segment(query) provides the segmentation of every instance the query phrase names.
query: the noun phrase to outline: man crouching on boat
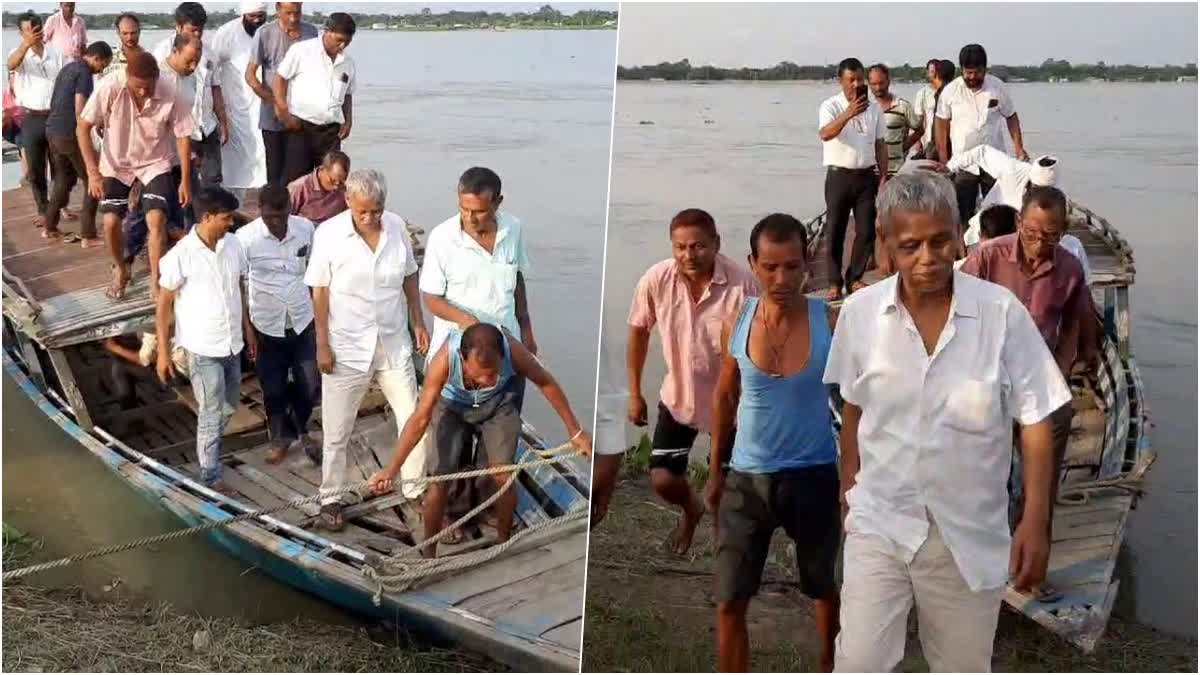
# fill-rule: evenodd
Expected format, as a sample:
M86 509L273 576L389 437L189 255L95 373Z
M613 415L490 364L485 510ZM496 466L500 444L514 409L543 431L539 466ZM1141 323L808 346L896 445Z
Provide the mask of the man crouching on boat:
M462 332L454 329L430 362L416 410L405 422L392 461L369 478L370 488L378 495L391 491L395 477L433 420L436 452L430 458L428 465L430 475L442 475L458 471L467 463L464 454L470 451L472 439L476 435L491 467L511 465L514 461L521 430L521 419L517 407L517 382L523 377L538 386L551 406L563 421L571 444L586 455L591 454L591 438L579 424L562 390L554 378L519 340L513 339L494 324L475 323ZM443 528L448 485L445 481L429 484L424 501L424 541L432 538ZM496 502L498 541L507 541L511 533L517 500L515 489L508 489ZM505 472L491 476L501 488L512 474ZM435 542L422 548L422 555L435 558Z
M843 505L845 512L844 579L834 668L846 672L887 672L903 660L908 614L915 603L924 655L934 672L989 672L1003 590L1010 579L1018 591L1039 585L1045 577L1049 551L1048 522L1053 466L1053 413L1072 399L1064 378L1028 311L1010 291L952 269L958 240L958 212L953 185L942 177L920 172L891 179L881 191L878 203L879 232L897 273L851 296L840 311L823 380L838 385L844 402L840 440ZM1010 537L1007 490L1014 418L1020 426L1026 500L1023 519Z

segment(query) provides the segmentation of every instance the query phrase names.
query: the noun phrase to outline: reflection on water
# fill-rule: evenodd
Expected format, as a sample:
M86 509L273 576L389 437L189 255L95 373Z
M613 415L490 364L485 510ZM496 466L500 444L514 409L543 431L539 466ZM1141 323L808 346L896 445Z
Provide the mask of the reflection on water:
M1196 636L1196 343L1197 153L1195 84L1088 84L1060 85L1027 84L1011 87L1030 154L1055 154L1060 157L1060 179L1067 194L1109 219L1131 243L1137 260L1138 280L1131 293L1135 319L1133 339L1154 424L1151 434L1159 458L1127 539L1133 579L1123 585L1123 595L1136 601L1135 617L1168 631ZM823 178L815 112L833 89L818 83L728 83L712 84L620 83L617 92L604 316L602 391L624 386L623 362L626 316L636 279L651 264L669 255L667 221L679 209L696 205L711 211L721 227L723 252L741 261L748 252L749 228L765 214L783 210L806 220L823 211ZM654 394L663 374L660 356L652 356L645 373L644 392ZM895 92L912 101L916 85L896 85ZM1152 121L1148 117L1146 101L1156 101Z
M182 522L129 487L94 456L43 415L7 375L3 379L3 522L43 539L47 553L57 558L180 528ZM242 616L260 622L284 621L300 616L332 622L345 622L351 620L332 607L275 581L220 552L203 537L191 537L173 542L138 549L29 577L32 584L47 586L78 584L94 593L115 585L120 594L168 602L182 611L209 616Z

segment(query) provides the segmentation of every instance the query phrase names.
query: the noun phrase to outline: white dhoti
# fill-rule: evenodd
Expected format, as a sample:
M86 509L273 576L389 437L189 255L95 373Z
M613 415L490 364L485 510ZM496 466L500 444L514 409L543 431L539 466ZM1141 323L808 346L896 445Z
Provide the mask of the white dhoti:
M253 38L246 33L240 16L223 25L216 31L206 49L212 50L218 71L217 81L220 85L229 122L229 139L221 148L223 185L227 188L256 188L266 184L266 165L264 144L258 124L261 101L245 81L245 73L249 60Z

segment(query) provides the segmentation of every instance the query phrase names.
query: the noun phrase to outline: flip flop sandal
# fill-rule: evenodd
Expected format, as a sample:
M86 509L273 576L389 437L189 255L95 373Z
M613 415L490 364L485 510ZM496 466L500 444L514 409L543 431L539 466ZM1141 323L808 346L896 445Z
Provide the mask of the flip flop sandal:
M467 539L466 535L461 528L453 530L447 535L440 540L440 543L448 545L456 545L464 543Z
M70 232L64 234L62 238L63 243L71 244L76 243L82 241L82 237L76 233Z
M54 241L60 241L64 239L65 235L61 231L55 230L50 230L43 228L41 231L41 237L44 239Z
M118 288L115 281L111 277L111 273L116 270L116 264L110 264L110 278L108 286L105 292L105 296L112 301L118 301L123 299L129 282L128 281L123 285Z
M1040 603L1052 603L1062 599L1063 594L1048 584L1043 586L1033 593L1035 600Z

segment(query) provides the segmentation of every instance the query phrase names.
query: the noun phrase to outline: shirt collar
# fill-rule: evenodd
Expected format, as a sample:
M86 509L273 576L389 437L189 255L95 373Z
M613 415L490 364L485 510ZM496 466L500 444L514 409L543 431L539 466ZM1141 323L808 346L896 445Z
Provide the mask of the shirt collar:
M454 216L453 220L456 226L453 230L454 235L453 239L456 244L461 247L468 247L472 246L483 249L473 238L466 234L465 230L462 225L461 216ZM511 222L507 214L503 211L498 211L496 215L497 229L495 241L493 247L493 251L498 247L503 240L507 237L511 230Z
M973 285L974 279L957 270L953 270L953 285L950 315L974 318L979 317L979 301L975 295ZM878 283L891 285L883 293L879 307L879 314L886 314L892 311L898 311L902 305L899 296L899 273L893 275Z
M1007 235L1013 237L1013 241L1007 256L1009 262L1016 266L1022 275L1030 278L1034 278L1048 273L1054 269L1059 253L1060 246L1055 246L1050 259L1040 263L1027 273L1023 264L1025 258L1018 234Z

